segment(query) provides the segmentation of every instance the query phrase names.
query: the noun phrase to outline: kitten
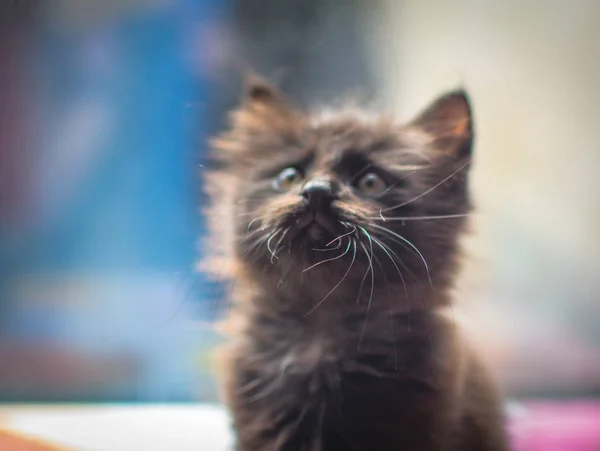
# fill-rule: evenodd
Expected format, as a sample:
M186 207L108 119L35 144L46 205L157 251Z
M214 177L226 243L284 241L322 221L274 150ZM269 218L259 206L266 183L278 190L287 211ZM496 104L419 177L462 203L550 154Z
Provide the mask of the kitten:
M458 242L471 207L467 188L473 133L471 110L466 93L457 90L441 97L408 125L400 126L389 119L345 112L315 116L292 109L279 91L260 79L248 84L242 104L231 115L231 128L213 141L213 156L218 165L208 176L207 189L213 201L208 213L212 259L207 268L220 278L226 273L231 283L236 317L233 339L223 355L224 396L233 416L238 451L302 451L376 450L380 451L479 450L507 450L500 399L484 368L465 344L450 316L446 316L459 253Z

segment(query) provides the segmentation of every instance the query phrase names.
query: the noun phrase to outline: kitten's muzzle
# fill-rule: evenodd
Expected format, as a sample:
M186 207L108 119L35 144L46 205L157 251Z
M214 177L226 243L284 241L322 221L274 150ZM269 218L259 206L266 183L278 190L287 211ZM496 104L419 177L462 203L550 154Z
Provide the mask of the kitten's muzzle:
M335 234L340 225L337 216L332 208L332 203L338 198L337 193L337 186L331 180L324 178L309 180L302 188L301 195L303 199L304 209L296 224L297 230L306 232L308 236L314 239L318 239L327 234Z

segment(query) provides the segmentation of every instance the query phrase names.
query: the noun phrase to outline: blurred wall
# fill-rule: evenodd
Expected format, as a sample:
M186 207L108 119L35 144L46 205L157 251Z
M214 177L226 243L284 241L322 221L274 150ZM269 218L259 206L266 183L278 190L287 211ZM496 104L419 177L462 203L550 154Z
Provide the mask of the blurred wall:
M231 6L231 24L224 32L229 42L226 54L226 71L216 80L218 103L212 105L220 113L237 105L241 94L241 80L246 72L255 72L275 83L295 105L302 107L338 101L342 95L350 92L364 97L375 95L377 77L367 45L368 41L364 28L367 3L356 0L234 0ZM217 127L224 127L223 114L217 114Z
M469 91L475 108L476 152L473 168L473 191L481 213L476 219L478 231L470 249L487 260L486 270L477 274L480 283L468 317L480 333L482 347L511 394L600 394L600 179L597 174L600 169L600 3L594 0L506 2L422 0L387 0L373 10L368 24L383 90L394 111L405 120L442 91L462 85Z
M206 318L211 291L194 269L197 253L195 242L204 227L198 213L198 162L205 148L196 143L205 137L212 86L208 76L220 70L208 56L216 41L207 31L223 25L228 2L214 0L77 2L69 1L4 2L0 8L0 63L9 70L0 70L0 299L0 363L0 386L0 401L177 401L214 397L214 388L206 373L205 355L215 338L208 328L190 321ZM199 102L205 108L190 108Z

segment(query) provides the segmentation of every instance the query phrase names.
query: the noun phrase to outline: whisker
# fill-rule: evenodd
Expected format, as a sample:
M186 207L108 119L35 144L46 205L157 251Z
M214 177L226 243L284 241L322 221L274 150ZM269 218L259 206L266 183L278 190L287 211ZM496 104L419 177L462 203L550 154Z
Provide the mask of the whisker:
M325 245L328 247L333 243L338 240L340 240L345 237L352 234L356 231L356 227L354 227L351 231L344 234L334 239Z
M267 220L269 219L269 215L267 214L263 214L258 216L251 221L250 222L247 227L247 231L251 231L250 230L255 223L259 221L266 222L260 227L263 227L270 222ZM250 215L254 216L257 214L254 212L249 212L242 215Z
M463 214L440 215L428 216L421 216L389 217L384 217L380 215L376 217L366 217L371 220L378 219L383 219L384 222L391 221L403 221L426 220L437 220L459 218L465 217L473 215L472 213L467 213Z
M352 260L346 272L342 278L324 297L321 301L320 301L304 315L307 316L315 310L334 292L341 284L345 279L349 273L355 261L356 257L356 251L357 249L355 240L351 240L354 244L354 250Z
M290 229L290 227L288 227L284 229L283 233L278 241L276 245L276 250L281 243L284 238Z
M360 303L360 299L362 294L362 289L363 291L364 284L369 273L369 268L368 266L364 274L359 287L357 298L357 304Z
M250 230L254 224L255 223L259 221L263 221L269 217L266 213L255 218L251 221L250 222L247 227L247 231L250 232ZM237 216L239 217L253 215L255 215L255 212L250 212L246 213L243 213ZM264 227L264 225L260 227L257 229L259 230Z
M269 233L265 233L265 234L255 240L255 242L248 247L245 252L245 255L247 255L252 251L257 251L264 242L268 239L270 235Z
M380 241L393 256L395 256L397 260L402 266L403 268L414 281L416 281L416 278L414 274L406 265L400 257L391 247ZM375 234L382 232L374 231L371 236L373 237L378 236L383 240L388 237L382 234L381 236ZM393 242L401 244L403 247L407 247L405 243L394 238L394 237L390 237Z
M289 227L285 229L277 242L275 248L274 255L277 259L277 253L279 249L280 245L288 232L290 229Z
M310 266L302 271L303 273L308 271L324 263L336 260L343 257L344 256L348 253L352 244L352 241L349 237L348 244L348 245L345 251L341 254L335 257L323 260Z
M267 248L269 251L271 255L271 259L270 260L273 265L274 261L274 259L278 258L270 247L271 241L275 236L281 232L281 229L277 229L274 233L273 232L267 241Z
M374 271L372 262L373 260L372 245L371 241L371 253L370 257L366 248L363 243L360 243L369 261L369 266L371 274L371 290L366 312L365 315L365 319L357 347L358 350L362 343L366 329L367 322L372 300L374 289Z
M384 269L381 263L375 254L372 255L378 265L380 269L385 282L386 282L386 288L388 300L390 307L390 315L392 341L394 360L394 368L397 372L398 366L398 358L395 340L395 319L392 298L389 285L389 282ZM377 245L377 241L374 237L373 240ZM406 290L406 284L405 287Z
M395 206L386 208L380 210L380 216L383 211L387 211L402 207L411 203L428 194L453 177L466 167L466 166L472 162L469 159L465 164L461 165L458 169L454 171L448 176L443 179L435 185L413 198L407 201Z
M382 248L382 249L390 259L394 265L400 277L403 284L408 310L408 315L409 323L408 330L411 331L411 310L408 292L406 283L404 278L394 259L392 257L388 251L388 246L378 240L374 237L372 237L373 241ZM396 257L404 267L408 270L404 264L401 260L393 250L389 249ZM395 322L393 312L391 315L392 329L394 329ZM397 354L396 357L397 360Z
M255 222L261 220L261 218L260 217L253 219L248 225L247 230L250 231L250 229Z
M353 174L350 179L351 180L350 183L352 184L356 183L357 179L368 170L373 167L373 164L369 164L371 163L367 164L359 171Z
M311 248L311 250L319 252L331 252L340 249L341 245L342 242L340 241L336 247L328 248Z
M414 174L418 171L414 170L400 177L393 183L389 186L381 193L377 197L381 197L386 194L390 191L401 182L405 179Z
M374 237L371 237L374 243L380 247L389 258L391 262L392 262L400 277L403 284L406 297L408 300L408 292L404 277L403 276L398 266L388 250L387 251L386 245L382 243Z
M347 228L352 227L354 228L351 232L344 234L339 237L336 238L330 242L326 244L326 248L321 249L322 248L312 248L313 251L326 252L327 252L339 249L341 246L342 242L341 238L342 238L356 232L356 227L346 222L341 222L342 225ZM336 241L339 240L337 246L333 248L327 248L329 246L334 242Z
M263 232L266 230L262 227L248 233L242 238L242 242L246 241L250 239L259 233Z
M407 239L396 233L384 227L380 226L376 224L371 224L371 226L378 229L388 233L396 237L406 244L418 254L424 264L431 287L433 288L433 286L430 274L429 267L425 259L421 253L415 245Z

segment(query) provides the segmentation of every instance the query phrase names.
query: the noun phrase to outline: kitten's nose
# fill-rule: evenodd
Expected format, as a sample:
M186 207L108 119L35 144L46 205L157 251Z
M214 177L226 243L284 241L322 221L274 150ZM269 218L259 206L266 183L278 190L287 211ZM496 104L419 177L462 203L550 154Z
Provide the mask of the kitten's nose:
M308 203L314 206L322 206L330 204L336 197L334 184L330 180L324 179L315 179L307 182L302 189L302 195Z

